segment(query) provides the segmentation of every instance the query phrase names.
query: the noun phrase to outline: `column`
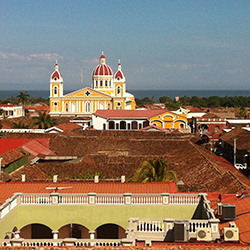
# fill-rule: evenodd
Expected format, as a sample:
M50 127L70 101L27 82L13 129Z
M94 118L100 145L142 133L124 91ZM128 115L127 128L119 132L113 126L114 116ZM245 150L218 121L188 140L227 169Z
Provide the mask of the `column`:
M58 235L59 231L52 231L54 241L55 240L59 239L58 238Z

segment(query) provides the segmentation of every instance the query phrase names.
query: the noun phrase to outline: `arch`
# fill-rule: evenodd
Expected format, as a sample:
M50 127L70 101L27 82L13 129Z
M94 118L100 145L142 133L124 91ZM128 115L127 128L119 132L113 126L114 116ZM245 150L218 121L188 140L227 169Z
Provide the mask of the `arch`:
M208 125L204 123L205 124L202 124L198 125L198 129L201 130L208 130L209 126Z
M117 88L117 95L120 95L121 93L121 88L120 84Z
M76 107L75 103L72 103L71 109L73 113L74 112L76 111Z
M68 112L69 111L69 107L68 103L65 103L65 111Z
M152 120L151 123L152 124L154 124L159 127L163 127L162 124L163 126L163 122L161 120L155 119L156 120Z
M174 116L169 114L164 115L162 118L164 121L173 121L174 120ZM170 118L172 119L169 119Z
M126 237L125 230L125 229L117 224L112 223L108 223L100 226L95 230L96 232L96 238L99 239L121 239Z
M109 121L108 125L109 123L109 130L115 129L115 122L113 121Z
M185 129L185 124L184 123L180 123L179 126L179 128L184 129Z
M57 96L58 94L58 87L56 85L54 88L54 96Z
M138 122L136 121L132 121L131 126L132 131L133 130L137 130L138 128Z
M209 136L205 134L201 134L201 139L203 143L208 143L209 141Z
M215 134L216 133L220 133L220 126L218 125L216 125L214 129Z
M147 120L143 122L143 128L150 126L149 125L149 121Z
M126 121L120 121L120 129L122 130L126 130Z
M52 229L49 227L43 224L37 223L33 223L25 226L20 229L20 236L21 238L30 239L52 239L53 237L52 233Z
M58 237L59 239L66 238L75 238L79 239L84 238L90 238L89 233L89 229L82 225L77 223L70 223L72 224L67 224L58 229Z
M87 101L85 105L85 112L90 113L91 107L90 102Z

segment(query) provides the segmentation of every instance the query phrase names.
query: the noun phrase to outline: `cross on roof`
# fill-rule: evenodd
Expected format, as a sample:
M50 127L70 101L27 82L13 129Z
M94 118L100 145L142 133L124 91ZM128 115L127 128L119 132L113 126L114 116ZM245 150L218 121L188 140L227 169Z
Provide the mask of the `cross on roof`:
M91 93L87 90L85 93L86 96L88 97Z

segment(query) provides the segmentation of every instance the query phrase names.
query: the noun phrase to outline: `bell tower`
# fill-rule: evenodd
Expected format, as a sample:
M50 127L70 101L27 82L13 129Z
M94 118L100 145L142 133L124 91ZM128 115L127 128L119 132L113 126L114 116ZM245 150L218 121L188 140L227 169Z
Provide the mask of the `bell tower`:
M51 74L50 81L50 97L62 97L63 95L63 79L62 75L59 71L59 67L57 61L56 62L55 67L55 71Z

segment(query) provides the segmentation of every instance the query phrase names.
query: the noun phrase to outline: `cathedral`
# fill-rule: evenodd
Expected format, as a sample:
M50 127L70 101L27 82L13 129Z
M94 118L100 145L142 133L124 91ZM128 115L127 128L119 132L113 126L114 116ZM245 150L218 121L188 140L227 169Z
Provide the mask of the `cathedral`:
M121 68L120 61L118 64L118 70L114 75L110 66L106 64L106 57L102 54L100 58L100 63L93 69L92 78L92 88L88 87L63 95L63 77L59 70L58 64L55 65L55 71L51 74L50 81L50 115L55 116L90 116L98 110L131 110L135 109L135 101L134 96L126 91L126 81L125 76Z

